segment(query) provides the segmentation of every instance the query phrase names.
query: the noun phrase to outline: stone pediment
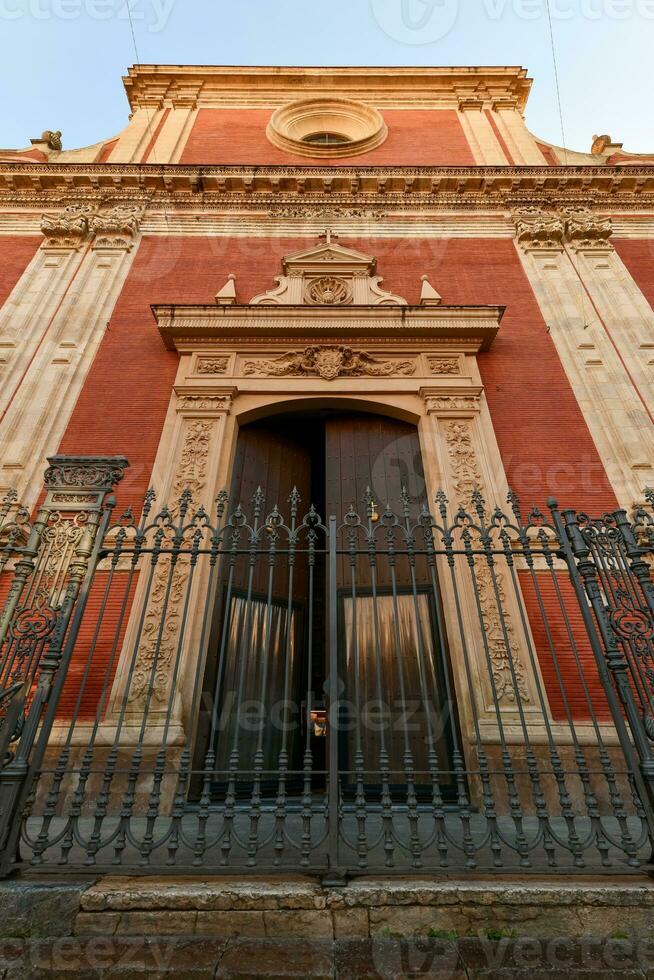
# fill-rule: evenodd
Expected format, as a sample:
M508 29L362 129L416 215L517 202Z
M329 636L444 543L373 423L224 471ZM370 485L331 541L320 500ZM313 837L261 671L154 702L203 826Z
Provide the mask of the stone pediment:
M383 278L376 274L376 259L334 242L329 231L326 235L327 241L300 252L285 256L282 260L283 275L275 277L277 287L252 298L251 305L298 305L321 306L367 305L406 306L406 300L382 289Z

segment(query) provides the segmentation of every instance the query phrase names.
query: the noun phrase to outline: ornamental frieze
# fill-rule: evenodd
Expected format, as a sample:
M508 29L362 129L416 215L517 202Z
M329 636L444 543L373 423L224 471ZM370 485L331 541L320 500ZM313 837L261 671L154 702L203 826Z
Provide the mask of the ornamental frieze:
M325 380L333 380L341 376L389 377L395 375L403 376L414 375L416 366L414 360L377 359L365 351L356 351L348 346L310 346L301 351L287 353L280 357L272 359L253 359L245 362L243 371L245 375L251 375L278 377L287 376L317 376Z

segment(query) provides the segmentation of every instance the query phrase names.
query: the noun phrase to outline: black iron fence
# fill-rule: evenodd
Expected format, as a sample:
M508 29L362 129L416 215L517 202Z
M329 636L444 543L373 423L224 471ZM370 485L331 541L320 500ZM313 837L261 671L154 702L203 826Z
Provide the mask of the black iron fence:
M505 511L490 508L477 491L457 510L439 492L432 511L403 496L391 506L368 497L343 515L324 518L293 493L282 509L258 492L246 508L219 495L211 514L194 503L189 492L159 512L148 493L138 521L129 512L113 522L111 496L68 493L61 510L53 490L31 525L25 512L0 511L0 559L7 595L0 633L0 868L128 870L306 871L337 881L351 874L463 870L618 872L640 869L649 862L654 831L652 738L654 734L654 600L649 561L654 545L654 520L646 508L629 520L623 510L596 520L556 507L523 515L514 497Z

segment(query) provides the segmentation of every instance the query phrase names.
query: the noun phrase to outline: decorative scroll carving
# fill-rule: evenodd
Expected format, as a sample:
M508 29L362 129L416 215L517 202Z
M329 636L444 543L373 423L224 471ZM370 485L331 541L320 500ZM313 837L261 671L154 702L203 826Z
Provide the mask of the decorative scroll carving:
M411 376L415 371L415 362L411 360L377 360L365 351L357 351L345 346L310 346L301 351L291 352L274 359L260 359L244 362L244 374L251 375L260 374L274 376L318 376L325 380L332 380L340 376L371 376L388 377L394 375Z
M605 250L612 250L613 247L609 240L612 234L612 223L610 218L601 217L593 213L590 209L582 208L566 212L565 229L566 239L575 251L592 249Z
M305 293L306 302L315 305L344 305L352 302L352 291L346 282L341 279L329 276L325 276L308 283Z
M78 249L87 237L89 229L89 217L93 212L93 207L89 205L72 204L65 207L60 214L46 214L42 216L41 225L41 231L45 237L44 248L69 248Z
M146 700L151 684L153 699L161 705L167 698L172 666L176 653L182 604L190 569L187 562L182 559L172 570L170 563L162 557L153 578L129 697L129 703L141 703ZM178 468L170 493L171 501L179 501L185 491L189 491L193 500L198 501L206 484L208 457L214 423L213 419L199 419L188 422ZM174 518L176 509L174 504L170 510ZM162 620L165 624L161 633Z
M563 250L564 223L558 215L546 212L537 207L527 207L512 212L516 228L516 239L525 251L538 248L545 248Z
M206 375L217 375L226 373L229 360L227 357L198 357L195 368L195 373Z
M366 207L322 206L318 204L308 205L291 205L269 210L268 215L273 218L292 218L296 217L310 219L357 218L362 219L379 220L385 216L385 212L379 209Z
M511 702L516 700L515 688L511 668L512 663L520 699L524 702L529 702L515 629L508 610L501 572L492 568L484 556L480 555L475 558L474 571L476 577L484 632L491 662L498 700ZM467 512L474 515L476 510L476 495L483 487L483 479L476 456L470 422L460 420L447 423L444 430L450 463L454 479L455 498Z
M458 375L461 373L458 359L449 357L428 357L427 358L428 369L435 374Z
M119 205L107 211L94 215L89 222L91 232L95 235L94 248L117 248L130 250L137 234L142 213L138 207Z

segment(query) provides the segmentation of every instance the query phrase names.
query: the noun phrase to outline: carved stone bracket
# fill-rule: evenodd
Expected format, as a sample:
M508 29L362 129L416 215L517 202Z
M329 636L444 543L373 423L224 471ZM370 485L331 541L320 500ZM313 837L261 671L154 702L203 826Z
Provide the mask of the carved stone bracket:
M375 358L365 351L356 351L348 346L335 345L333 346L311 346L299 351L287 353L275 359L259 359L246 361L243 368L244 375L256 375L277 377L286 376L317 376L329 382L341 376L353 377L358 376L388 377L395 375L407 376L415 373L416 365L413 359L400 360Z

